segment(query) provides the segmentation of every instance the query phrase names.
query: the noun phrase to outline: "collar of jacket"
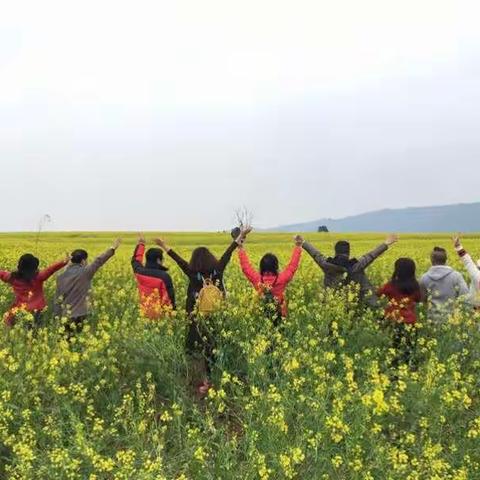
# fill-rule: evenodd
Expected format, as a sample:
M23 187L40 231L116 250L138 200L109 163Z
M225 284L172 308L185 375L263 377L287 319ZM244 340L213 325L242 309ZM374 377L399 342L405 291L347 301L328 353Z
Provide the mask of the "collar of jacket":
M69 264L66 268L66 270L72 270L83 269L86 267L79 264L77 264L71 263L73 264Z

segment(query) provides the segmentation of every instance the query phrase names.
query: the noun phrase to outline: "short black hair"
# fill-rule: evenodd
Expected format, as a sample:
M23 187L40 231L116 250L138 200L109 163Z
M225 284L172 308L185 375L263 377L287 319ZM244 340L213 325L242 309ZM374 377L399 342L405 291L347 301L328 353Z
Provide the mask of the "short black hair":
M86 250L82 249L78 249L74 251L73 251L71 255L71 262L74 264L79 264L83 261L86 261L88 258L88 253Z
M146 255L146 267L149 268L157 268L158 266L158 261L159 259L161 264L163 261L163 251L159 248L151 248L147 250Z
M433 265L445 265L447 262L448 257L447 252L444 248L440 247L434 247L434 248L431 255L431 260Z
M338 255L343 255L350 256L350 243L347 241L343 240L336 242L335 249L335 254Z

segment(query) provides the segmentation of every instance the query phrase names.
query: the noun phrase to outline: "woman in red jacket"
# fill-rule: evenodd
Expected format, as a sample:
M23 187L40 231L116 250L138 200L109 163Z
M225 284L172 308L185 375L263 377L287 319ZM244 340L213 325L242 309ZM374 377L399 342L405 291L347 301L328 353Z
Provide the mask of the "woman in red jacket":
M13 326L16 312L22 310L32 313L34 317L34 325L38 325L40 320L41 312L46 308L46 303L43 288L43 284L47 280L56 272L65 266L69 260L68 258L53 264L43 270L38 270L40 260L31 254L25 254L20 257L17 268L15 272L0 271L0 280L8 284L12 287L15 296L14 303L4 317L5 323L9 326Z
M240 245L239 252L239 256L241 268L244 274L264 300L267 311L266 315L272 318L275 327L280 323L281 319L287 315L287 303L285 297L285 291L287 286L293 278L298 268L301 256L302 250L301 246L303 241L296 237L295 243L290 262L284 270L279 273L279 265L278 258L273 253L268 253L263 256L260 262L260 268L258 272L251 264L247 254L242 245Z
M409 363L412 354L414 349L414 337L411 331L406 325L412 325L416 323L417 319L416 308L418 303L422 300L420 286L416 278L416 264L411 258L399 258L395 263L394 273L390 282L386 284L378 290L378 295L386 297L389 301L385 309L385 318L393 322L394 326L394 338L393 347L401 352L394 360L393 365L397 367L400 362Z

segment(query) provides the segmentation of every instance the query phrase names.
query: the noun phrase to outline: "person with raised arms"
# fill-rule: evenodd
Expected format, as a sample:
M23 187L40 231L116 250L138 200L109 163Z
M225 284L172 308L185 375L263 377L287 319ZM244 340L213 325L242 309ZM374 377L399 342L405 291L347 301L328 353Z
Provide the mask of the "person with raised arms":
M156 244L166 252L177 264L181 270L187 277L189 282L187 290L186 309L190 321L186 341L186 351L190 358L193 372L191 380L200 398L206 395L211 386L210 378L211 370L215 360L213 350L214 350L215 340L205 326L204 316L209 316L221 307L221 301L225 295L225 288L223 280L224 272L230 261L233 253L243 241L251 229L247 228L237 232L237 229L232 230L233 241L218 260L206 246L196 247L191 254L190 261L187 261L167 244L165 240L159 238L155 240Z
M88 252L83 249L77 249L73 251L70 257L70 262L64 272L57 276L56 283L56 289L54 311L55 316L67 319L65 327L68 340L76 333L80 333L89 314L89 297L92 281L94 276L97 272L109 259L113 257L122 240L117 238L109 249L94 259L92 263L88 264Z
M398 235L391 234L378 246L358 259L350 257L351 246L349 242L344 240L337 242L335 246L335 253L334 257L327 257L323 254L310 243L306 241L300 236L297 237L304 250L311 256L324 273L324 287L338 289L352 283L358 284L360 289L359 293L361 301L365 300L372 306L376 305L377 301L377 297L365 271L372 263L398 241Z
M40 326L42 313L47 306L44 293L43 285L50 277L66 265L70 258L68 257L52 264L43 270L39 270L39 259L30 253L26 253L20 257L17 268L14 272L0 271L0 280L10 285L14 294L14 301L11 307L4 316L5 323L9 326L13 326L16 319L16 314L20 311L27 311L33 315L33 327Z
M159 248L154 247L150 248L145 252L146 241L144 235L140 233L139 238L132 257L131 264L137 283L140 299L140 310L143 316L151 320L156 320L176 309L175 292L172 279L168 272L168 268L164 265L163 251Z
M265 315L272 320L274 326L278 326L283 318L287 316L287 302L285 296L285 290L294 277L299 265L302 252L302 247L303 239L298 236L294 238L295 243L289 263L283 270L279 271L279 261L277 256L272 253L268 253L263 256L260 261L258 270L251 265L248 255L242 243L240 246L238 254L242 271L246 277L257 291L263 302Z

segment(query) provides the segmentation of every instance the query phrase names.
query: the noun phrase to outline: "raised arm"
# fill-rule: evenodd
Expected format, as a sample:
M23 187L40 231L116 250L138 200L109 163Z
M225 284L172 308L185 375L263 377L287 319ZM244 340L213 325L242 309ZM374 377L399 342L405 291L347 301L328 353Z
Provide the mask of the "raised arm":
M131 264L134 271L135 272L139 269L143 267L143 263L145 250L145 241L144 236L140 235L132 257Z
M296 244L293 250L289 264L286 267L279 275L278 280L279 283L286 283L290 282L293 278L298 268L302 252L302 248L300 243L296 242Z
M184 259L170 247L167 244L162 238L157 238L153 241L168 254L177 264L184 273L189 277L191 273L190 267L188 262Z
M477 289L480 288L480 270L470 255L465 249L461 243L459 236L455 236L453 239L455 249L457 252L469 275L471 280Z
M238 246L239 245L237 241L233 241L226 250L220 259L218 263L220 271L223 272L227 266L231 259L231 257L233 253Z
M246 277L255 287L261 283L261 276L259 272L257 272L251 264L247 254L244 248L240 247L238 252L240 263L241 268L243 272Z
M317 249L310 243L306 241L299 234L294 238L296 238L302 247L312 258L323 270L327 268L329 264L326 257Z
M61 269L68 264L69 260L69 258L67 258L63 260L52 264L48 267L40 271L37 278L42 282L47 280L55 273Z
M115 253L121 242L121 239L116 239L110 248L100 255L95 258L94 261L85 268L87 275L93 277L96 272L111 258L113 257Z
M245 240L248 235L252 230L252 226L245 226L247 227L237 228L232 230L232 236L234 240L229 246L222 256L219 262L219 267L222 273L230 261L232 255L236 248L243 245Z
M381 244L373 250L362 256L352 269L355 271L360 271L365 269L371 264L380 256L387 251L389 247L398 241L398 236L393 234L387 237L384 243Z

